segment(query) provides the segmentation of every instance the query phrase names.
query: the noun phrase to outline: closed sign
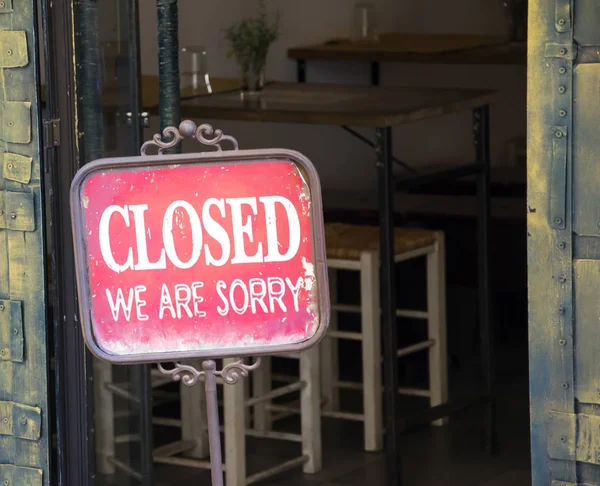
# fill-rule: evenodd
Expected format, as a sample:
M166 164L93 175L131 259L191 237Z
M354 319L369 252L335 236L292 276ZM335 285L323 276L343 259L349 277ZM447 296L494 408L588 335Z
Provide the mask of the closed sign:
M234 151L205 154L142 157L100 160L86 166L79 172L72 185L73 221L77 254L80 302L86 342L96 355L114 362L150 362L187 357L221 357L268 354L302 349L315 343L324 334L329 315L320 190L315 170L308 160L293 151Z

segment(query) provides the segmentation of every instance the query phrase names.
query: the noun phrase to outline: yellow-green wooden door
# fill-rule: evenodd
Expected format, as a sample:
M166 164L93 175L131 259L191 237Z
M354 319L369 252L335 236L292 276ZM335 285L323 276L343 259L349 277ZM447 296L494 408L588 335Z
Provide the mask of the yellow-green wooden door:
M530 321L530 383L533 486L600 485L600 2L596 0L530 0L529 20L528 117L528 244Z
M36 2L31 0L0 0L0 484L41 486L50 484L51 410L48 405L49 375L48 325L46 305L44 231L42 188L43 177L41 123L39 92L37 17Z

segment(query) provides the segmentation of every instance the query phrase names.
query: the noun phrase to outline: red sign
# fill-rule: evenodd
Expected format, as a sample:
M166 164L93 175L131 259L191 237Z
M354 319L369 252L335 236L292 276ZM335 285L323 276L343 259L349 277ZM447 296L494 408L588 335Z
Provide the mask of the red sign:
M328 322L328 299L319 183L314 168L307 159L294 152L239 151L206 154L143 157L101 160L85 166L76 176L72 190L73 221L78 259L79 292L87 344L96 355L114 362L150 362L190 357L220 357L267 354L300 349L314 344L323 334Z

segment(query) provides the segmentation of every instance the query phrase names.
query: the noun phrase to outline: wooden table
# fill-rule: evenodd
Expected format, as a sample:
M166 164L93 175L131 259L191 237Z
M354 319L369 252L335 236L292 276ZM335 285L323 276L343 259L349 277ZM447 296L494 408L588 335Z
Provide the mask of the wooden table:
M526 65L527 54L525 43L507 41L501 38L486 36L455 34L421 34L389 33L382 34L377 42L358 42L342 39L333 39L321 44L290 48L287 56L297 61L298 81L303 83L306 79L306 62L310 60L345 61L356 61L369 62L371 66L371 84L379 85L380 63L386 62L405 63L423 63L477 65Z
M396 87L390 88L337 85L307 85L277 82L268 84L260 98L243 99L239 91L224 92L182 100L181 109L184 116L194 118L205 118L260 122L275 122L340 126L381 127L389 127L447 114L469 111L477 107L489 104L495 97L495 92L483 90Z
M181 116L202 121L208 119L340 126L374 147L376 156L377 192L380 230L381 288L382 328L384 335L384 377L387 430L396 432L433 422L469 405L471 401L450 402L427 410L416 417L399 421L396 416L397 365L396 314L395 297L396 293L393 246L393 203L396 187L392 168L394 161L401 163L392 154L392 127L445 114L473 111L472 135L475 146L475 163L438 172L435 176L450 177L477 175L479 299L482 364L485 387L483 394L477 398L487 404L486 413L487 444L492 448L495 436L494 427L492 336L490 327L489 290L489 256L488 252L490 207L489 162L489 104L495 100L495 92L481 90L395 87L391 88L274 83L267 86L260 98L244 99L239 92L225 92L183 100L181 104ZM397 433L387 433L386 438L386 452L389 484L399 484L400 466ZM404 186L427 184L432 174L417 175L402 178L398 183ZM375 142L353 131L350 126L370 127L374 130Z
M210 78L210 84L211 88L210 93L206 85L199 86L196 90L190 87L181 89L181 97L183 100L199 96L207 95L213 93L227 92L240 89L241 85L239 79L223 78ZM154 75L141 75L141 106L148 111L157 111L159 104L159 77ZM117 85L104 84L102 88L102 103L106 111L118 109L122 107L123 90ZM46 100L46 85L41 85L41 100L44 104Z

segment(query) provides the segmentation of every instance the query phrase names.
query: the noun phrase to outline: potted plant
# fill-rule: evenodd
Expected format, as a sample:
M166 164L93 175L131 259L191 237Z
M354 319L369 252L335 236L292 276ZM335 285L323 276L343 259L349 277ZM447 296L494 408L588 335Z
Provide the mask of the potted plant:
M265 0L258 0L258 17L249 19L245 19L227 28L225 38L230 42L230 49L227 57L235 57L241 72L242 90L247 93L258 93L264 88L265 74L268 51L272 43L278 39L280 14L276 12L272 17L268 15L266 7Z

